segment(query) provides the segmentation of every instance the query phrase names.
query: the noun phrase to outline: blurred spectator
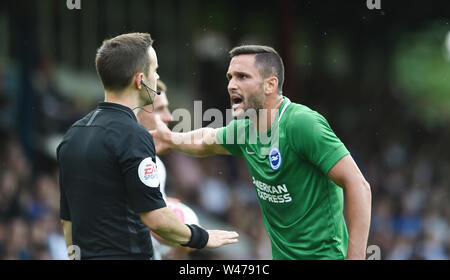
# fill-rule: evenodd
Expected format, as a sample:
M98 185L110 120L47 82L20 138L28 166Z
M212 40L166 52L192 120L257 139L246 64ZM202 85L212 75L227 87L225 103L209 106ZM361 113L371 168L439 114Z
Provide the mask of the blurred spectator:
M20 260L26 260L32 258L30 250L31 249L29 241L30 237L29 226L30 225L20 218L15 218L9 222L8 226L5 250L4 259L9 260L17 259Z
M228 214L232 203L231 198L231 189L234 185L229 185L223 180L223 176L219 176L219 171L223 166L223 161L221 157L213 157L210 159L202 160L199 164L203 163L202 169L204 170L204 176L199 184L200 202L201 206L208 212L223 220L228 221Z
M404 260L411 259L413 256L414 244L412 237L402 236L398 236L393 244L393 247L391 248L389 253L386 259L391 260Z
M36 99L38 132L41 136L65 131L66 128L71 125L76 114L73 104L61 93L54 78L54 68L52 59L47 56L43 56L32 76L32 86Z

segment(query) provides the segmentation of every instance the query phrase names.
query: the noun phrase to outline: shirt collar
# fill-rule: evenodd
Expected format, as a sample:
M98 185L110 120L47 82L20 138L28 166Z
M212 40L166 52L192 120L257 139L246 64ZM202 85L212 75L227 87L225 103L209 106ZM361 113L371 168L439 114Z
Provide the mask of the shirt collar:
M286 109L289 105L291 103L290 99L284 96L283 95L283 100L281 105L280 106L278 113L278 117L277 121L281 121L280 120L284 113Z
M131 118L137 122L137 120L136 116L132 110L128 107L117 103L107 102L99 102L98 107L98 109L107 109L120 111L126 114Z

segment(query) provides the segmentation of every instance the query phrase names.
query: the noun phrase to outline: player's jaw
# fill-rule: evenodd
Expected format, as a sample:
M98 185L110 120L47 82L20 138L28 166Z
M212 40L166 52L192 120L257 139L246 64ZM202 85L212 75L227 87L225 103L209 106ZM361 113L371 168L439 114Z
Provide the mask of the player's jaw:
M254 109L257 113L259 110L264 108L264 94L261 87L254 91L250 93L244 94L240 92L232 92L230 95L230 99L232 110L232 114L233 118L241 118L247 113L249 109Z

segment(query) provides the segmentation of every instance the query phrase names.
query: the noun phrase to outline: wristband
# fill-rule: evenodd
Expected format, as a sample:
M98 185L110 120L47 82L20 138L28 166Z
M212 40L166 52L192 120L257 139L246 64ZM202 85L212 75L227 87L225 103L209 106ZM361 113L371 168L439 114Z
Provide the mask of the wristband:
M191 236L189 242L185 244L181 244L181 246L186 247L201 249L205 247L209 239L209 235L207 231L200 227L194 224L185 224L190 228L191 232Z

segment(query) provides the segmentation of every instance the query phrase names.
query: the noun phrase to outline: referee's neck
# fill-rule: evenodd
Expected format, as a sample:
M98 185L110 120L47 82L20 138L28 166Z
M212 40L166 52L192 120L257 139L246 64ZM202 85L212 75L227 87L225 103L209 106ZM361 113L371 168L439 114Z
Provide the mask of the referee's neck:
M105 97L104 101L107 102L119 104L130 108L134 113L137 116L138 111L132 110L140 106L138 98L139 98L139 92L134 91L126 90L120 92L116 92L108 90L105 90Z

